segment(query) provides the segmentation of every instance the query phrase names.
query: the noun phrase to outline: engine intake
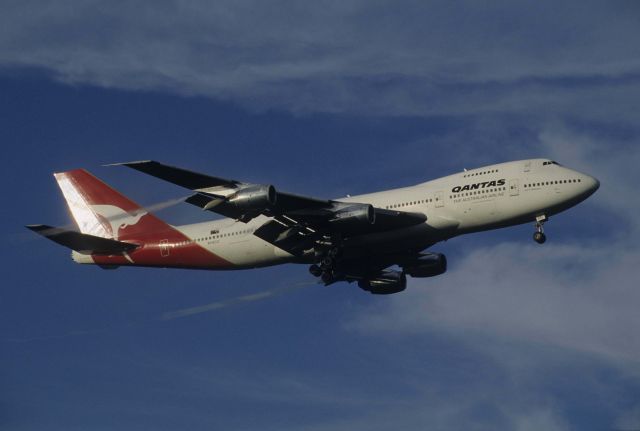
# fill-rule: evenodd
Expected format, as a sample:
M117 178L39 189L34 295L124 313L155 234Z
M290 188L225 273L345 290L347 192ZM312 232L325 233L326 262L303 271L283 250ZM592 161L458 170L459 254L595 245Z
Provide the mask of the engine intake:
M403 272L388 270L389 271L384 271L374 278L364 279L358 282L359 287L373 294L379 294L383 295L396 293L404 291L406 288L406 276Z
M227 203L234 206L241 211L261 211L275 205L277 200L277 192L273 185L255 185L242 189L228 197Z
M334 214L332 219L329 220L329 223L336 227L345 228L355 228L363 226L373 225L375 222L375 210L373 206L369 204L356 204L342 209Z
M419 256L414 262L404 266L404 272L412 277L419 278L436 276L446 272L447 266L447 261L445 255L438 253L430 253Z

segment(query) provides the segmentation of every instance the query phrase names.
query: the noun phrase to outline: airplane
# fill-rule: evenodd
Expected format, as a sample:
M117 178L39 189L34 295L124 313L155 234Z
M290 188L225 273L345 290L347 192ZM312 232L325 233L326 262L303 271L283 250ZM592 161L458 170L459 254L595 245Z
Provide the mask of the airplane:
M193 193L184 201L205 210L222 215L222 219L173 227L84 170L79 169L53 174L80 231L41 225L27 225L29 229L72 250L72 259L79 264L94 264L106 269L128 266L217 270L248 269L288 263L308 264L311 274L326 286L340 281L356 282L360 288L373 294L392 294L405 290L408 276L415 278L437 276L447 271L446 255L426 250L437 243L465 234L533 222L535 229L533 238L539 245L546 241L543 226L551 217L580 203L596 191L600 184L596 178L565 167L550 159L531 159L496 164L468 170L412 186L338 199L322 199L283 192L270 185L249 183L207 175L149 160L115 164L128 167L188 189Z

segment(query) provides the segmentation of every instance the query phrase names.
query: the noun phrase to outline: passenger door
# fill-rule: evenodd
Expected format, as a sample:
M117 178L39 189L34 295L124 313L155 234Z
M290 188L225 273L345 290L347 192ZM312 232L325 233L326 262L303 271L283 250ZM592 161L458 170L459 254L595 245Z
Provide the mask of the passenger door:
M162 239L159 244L160 248L161 257L168 257L170 253L169 250L169 246L168 239Z
M513 179L509 180L509 195L511 196L515 196L519 195L519 188L518 179Z

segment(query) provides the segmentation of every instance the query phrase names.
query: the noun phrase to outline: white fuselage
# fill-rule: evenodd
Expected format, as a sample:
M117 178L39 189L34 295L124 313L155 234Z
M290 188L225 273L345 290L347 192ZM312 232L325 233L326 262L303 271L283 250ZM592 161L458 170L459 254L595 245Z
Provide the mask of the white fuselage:
M509 226L534 221L539 217L548 217L571 207L590 196L600 185L595 178L561 166L547 159L531 159L497 164L458 173L413 186L339 199L336 201L366 203L379 208L424 214L427 218L423 224L381 233L363 235L350 238L345 242L345 247L355 253L391 253L410 250L421 250L443 240L463 234ZM268 220L264 215L245 223L231 219L225 219L176 227L180 231L203 247L230 262L237 268L248 268L302 261L287 252L253 235L254 231Z

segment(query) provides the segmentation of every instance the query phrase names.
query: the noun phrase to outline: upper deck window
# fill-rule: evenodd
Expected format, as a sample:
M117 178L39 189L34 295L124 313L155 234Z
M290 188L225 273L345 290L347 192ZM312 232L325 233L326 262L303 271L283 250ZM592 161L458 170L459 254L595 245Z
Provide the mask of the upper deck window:
M463 175L464 178L469 177L470 177L495 173L499 172L499 169L490 169L492 170L480 171L476 171L470 172L464 171L467 172L467 173Z

